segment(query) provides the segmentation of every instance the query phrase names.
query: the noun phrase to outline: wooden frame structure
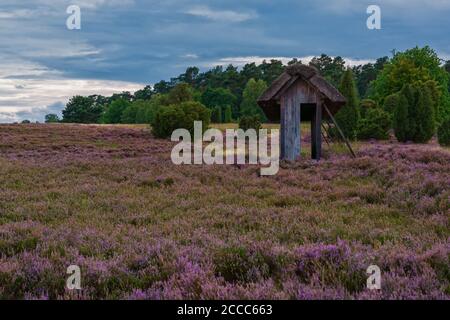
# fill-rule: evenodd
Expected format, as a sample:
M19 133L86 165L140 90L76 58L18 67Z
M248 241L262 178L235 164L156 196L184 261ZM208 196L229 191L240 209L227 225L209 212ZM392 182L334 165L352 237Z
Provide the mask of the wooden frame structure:
M300 64L296 64L287 67L285 72L278 78L271 85L261 96L258 100L258 103L261 107L270 121L280 121L280 143L281 159L290 160L295 160L299 158L301 150L301 138L300 123L304 120L311 120L311 154L313 159L320 160L322 151L322 116L329 117L335 122L333 116L339 109L345 105L346 101L345 97L334 87L321 76L315 68ZM307 106L312 109L308 119L302 118L302 112Z

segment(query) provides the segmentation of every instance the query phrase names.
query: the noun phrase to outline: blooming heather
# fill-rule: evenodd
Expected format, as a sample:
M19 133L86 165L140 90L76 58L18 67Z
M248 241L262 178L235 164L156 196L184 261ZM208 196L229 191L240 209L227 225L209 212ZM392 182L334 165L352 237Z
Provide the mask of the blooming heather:
M305 158L295 163L283 163L278 175L262 178L256 166L195 165L178 167L170 161L171 141L154 139L143 127L65 125L0 125L0 299L21 299L450 299L450 152L436 144L416 145L371 142L356 145L358 156L355 160L339 149L325 150L325 159L319 163ZM366 288L367 267L374 264L381 268L382 290L372 292ZM65 288L68 265L78 265L81 269L81 291L70 291ZM309 148L307 136L302 146Z

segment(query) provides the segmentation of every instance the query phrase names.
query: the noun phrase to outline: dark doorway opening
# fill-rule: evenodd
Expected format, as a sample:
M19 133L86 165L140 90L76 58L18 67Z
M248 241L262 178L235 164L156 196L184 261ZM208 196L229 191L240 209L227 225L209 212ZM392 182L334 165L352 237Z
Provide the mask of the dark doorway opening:
M301 115L300 116L301 122L309 122L314 118L314 114L316 111L316 104L314 103L302 103L300 106L301 111Z

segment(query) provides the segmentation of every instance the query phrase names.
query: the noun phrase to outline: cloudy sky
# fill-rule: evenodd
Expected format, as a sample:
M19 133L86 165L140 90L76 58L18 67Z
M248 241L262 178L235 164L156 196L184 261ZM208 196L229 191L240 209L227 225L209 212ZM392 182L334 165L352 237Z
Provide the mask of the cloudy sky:
M307 58L324 53L343 56L351 64L368 61L390 54L392 49L401 50L415 46L431 45L444 59L450 59L450 0L276 0L72 0L0 0L0 122L11 122L26 119L42 121L46 113L59 113L70 97L76 94L86 95L97 93L107 95L125 90L134 91L146 85L178 75L188 66L196 65L203 69L219 64L241 65L251 61L261 62L265 58L275 57L288 60L292 57ZM382 11L382 30L367 30L367 8L371 4L378 4ZM68 30L66 26L68 5L79 5L81 9L81 30Z

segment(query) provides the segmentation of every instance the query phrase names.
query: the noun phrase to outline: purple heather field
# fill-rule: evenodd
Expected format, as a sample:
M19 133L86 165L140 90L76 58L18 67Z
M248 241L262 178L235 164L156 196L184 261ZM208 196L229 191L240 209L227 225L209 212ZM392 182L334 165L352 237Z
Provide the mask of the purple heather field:
M325 159L317 163L306 158L294 163L283 163L278 175L260 178L258 166L176 166L169 160L173 142L154 139L146 128L135 126L38 125L0 125L0 299L450 299L450 151L433 143L425 145L401 144L393 141L356 143L358 157L354 160L344 152L326 152ZM80 265L82 290L76 292L65 289L68 265ZM374 264L381 268L382 289L371 291L366 288L367 267Z

